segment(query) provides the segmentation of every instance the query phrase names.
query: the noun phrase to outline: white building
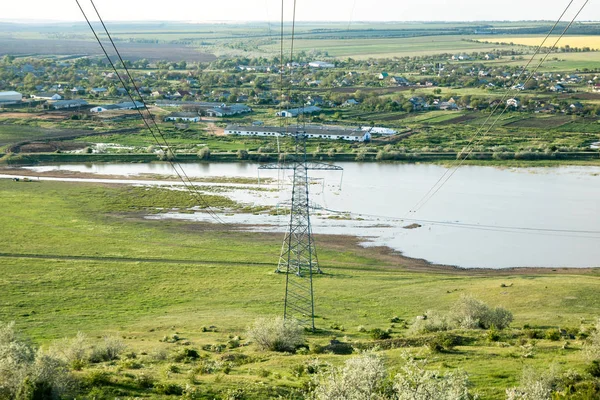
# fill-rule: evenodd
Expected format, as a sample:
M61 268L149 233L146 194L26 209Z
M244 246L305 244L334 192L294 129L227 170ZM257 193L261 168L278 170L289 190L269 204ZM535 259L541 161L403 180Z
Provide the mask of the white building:
M5 92L0 92L0 103L9 103L20 102L22 99L22 94L18 92L14 91L3 91Z
M40 93L32 95L30 96L34 99L47 100L62 100L63 97L59 94L50 92L51 93Z
M510 98L512 99L508 99L506 102L507 107L514 107L516 108L520 106L520 102L519 99L515 98Z
M371 132L369 133L373 134L392 135L397 133L397 131L393 129L382 127L362 127L361 129L364 131Z
M75 99L71 100L60 100L53 103L52 103L51 107L55 109L61 109L78 108L88 106L88 102L84 100L80 99Z
M194 113L186 113L183 112L179 113L173 113L165 117L165 121L181 121L194 122L198 122L200 121L200 117L198 114Z
M321 61L313 61L313 62L308 63L309 67L316 68L335 68L335 65L332 63L325 62Z
M225 135L258 136L270 136L275 137L279 136L294 135L300 132L304 132L308 138L323 139L328 139L332 140L341 139L351 141L357 141L362 142L371 140L371 132L348 128L321 126L313 126L304 128L292 127L291 126L285 127L251 126L229 125L224 130Z
M276 116L281 117L297 117L298 115L305 114L310 114L319 112L322 110L320 107L314 106L309 106L305 107L285 110L276 113Z
M206 115L213 117L219 117L230 116L245 113L249 113L253 109L246 105L242 104L232 104L228 106L225 104L221 104L220 106L214 107L206 110Z
M90 112L98 113L113 110L128 110L144 108L144 104L140 102L137 101L133 102L124 102L122 103L98 106L90 109Z

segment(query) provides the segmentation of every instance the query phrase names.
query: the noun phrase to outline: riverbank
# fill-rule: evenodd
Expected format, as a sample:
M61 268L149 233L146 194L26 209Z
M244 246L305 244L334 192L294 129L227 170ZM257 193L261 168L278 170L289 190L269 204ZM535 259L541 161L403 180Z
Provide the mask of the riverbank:
M521 155L513 153L498 158L497 154L489 152L473 153L465 160L458 160L458 154L454 152L442 153L397 153L391 154L369 153L335 153L331 154L311 153L307 154L307 161L332 162L342 162L387 163L391 162L404 163L438 163L450 165L460 163L470 165L520 167L535 166L576 165L600 165L600 154L595 151L584 152L534 153ZM151 153L113 153L99 154L77 153L0 153L0 165L33 165L59 163L92 163L105 162L148 163L167 160ZM173 160L182 163L213 162L276 162L280 160L293 160L293 156L289 154L267 153L249 153L243 156L230 152L224 153L211 153L209 159L199 159L197 154L191 153L178 153Z

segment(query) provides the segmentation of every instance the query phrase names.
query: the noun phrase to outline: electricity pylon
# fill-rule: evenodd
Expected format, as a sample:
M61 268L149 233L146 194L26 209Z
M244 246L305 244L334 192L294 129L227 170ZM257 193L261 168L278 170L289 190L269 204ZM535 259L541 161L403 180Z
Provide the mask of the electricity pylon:
M310 216L308 170L342 170L343 168L325 163L307 162L306 143L307 136L305 132L298 130L293 134L296 147L295 155L293 161L260 166L259 169L293 169L293 181L289 228L284 239L278 265L276 272L286 273L286 288L284 308L284 319L295 319L314 331L314 302L312 278L313 273L321 273L317 260L316 249L312 235Z

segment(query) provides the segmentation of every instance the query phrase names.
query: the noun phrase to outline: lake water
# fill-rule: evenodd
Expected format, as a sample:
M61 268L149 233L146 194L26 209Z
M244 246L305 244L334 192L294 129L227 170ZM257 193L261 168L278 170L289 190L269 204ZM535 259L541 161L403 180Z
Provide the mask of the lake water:
M385 245L402 252L409 257L422 258L432 262L471 268L546 267L594 267L600 265L600 167L576 167L505 169L471 166L461 167L441 190L416 213L409 212L442 175L446 169L436 165L418 164L340 163L344 170L341 191L339 187L342 176L340 172L311 171L311 200L329 211L315 210L312 220L314 233L330 233L356 235L364 238L364 245ZM239 201L258 204L275 205L286 202L290 196L290 171L263 171L259 176L273 178L278 182L266 185L271 191L253 190L246 185L228 185L226 194ZM32 167L32 170L66 170L106 175L173 174L170 164L103 164ZM219 176L257 178L259 164L209 163L182 165L189 178ZM221 215L226 222L264 225L258 229L285 231L287 216ZM209 220L205 213L189 214L168 213L166 217L171 218ZM403 228L414 222L423 226L415 229ZM350 219L332 219L339 213Z

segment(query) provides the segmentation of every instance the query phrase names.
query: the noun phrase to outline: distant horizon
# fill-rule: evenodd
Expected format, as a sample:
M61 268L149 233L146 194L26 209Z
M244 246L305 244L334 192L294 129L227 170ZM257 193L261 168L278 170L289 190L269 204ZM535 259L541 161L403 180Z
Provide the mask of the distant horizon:
M285 21L292 21L294 13L297 22L342 22L350 25L358 21L369 22L486 22L557 21L571 0L554 0L551 5L547 0L507 0L482 6L480 0L457 0L453 2L442 0L423 0L401 4L391 0L305 0L299 1L283 0L283 16ZM273 22L281 20L282 4L281 0L229 0L226 6L189 0L174 0L165 5L149 6L147 0L95 0L95 4L104 20L114 22L121 21L134 22L138 21L219 23ZM76 2L72 0L59 0L53 3L42 0L30 0L21 4L12 3L3 9L1 20L6 22L29 23L55 23L85 21ZM600 21L600 3L594 2L586 5L578 20L591 21ZM586 0L574 0L562 20L570 21ZM91 20L97 20L92 4L87 0L78 0Z
M370 23L387 24L406 24L429 23L433 24L438 23L444 24L467 23L508 23L531 22L541 22L552 23L556 22L555 20L543 19L523 19L521 20L358 20L352 21L352 24ZM279 23L281 20L179 20L162 20L158 19L140 20L115 20L105 19L104 21L108 23L135 24L160 23L204 24L238 24L261 23ZM0 18L0 23L29 24L43 25L64 24L74 24L72 23L86 24L86 21L76 20L55 20L33 19L10 19ZM325 24L329 23L347 25L348 21L334 20L305 20L301 21L296 21L296 24L308 24L312 23ZM600 19L596 20L578 20L577 23L600 23ZM285 23L291 23L291 21L285 21ZM567 24L568 21L561 21Z

